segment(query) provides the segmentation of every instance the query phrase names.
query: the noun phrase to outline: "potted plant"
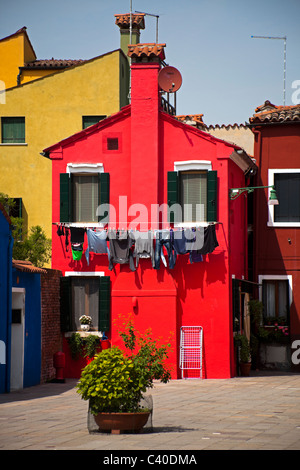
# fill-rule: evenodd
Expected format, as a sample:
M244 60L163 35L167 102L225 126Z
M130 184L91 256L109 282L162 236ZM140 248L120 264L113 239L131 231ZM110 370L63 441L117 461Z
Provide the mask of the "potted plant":
M86 315L82 315L81 317L80 315L79 321L81 325L81 329L84 331L89 331L90 327L92 323L92 318L90 316Z
M123 430L132 431L139 431L147 423L150 411L141 407L140 403L146 390L153 387L153 380L159 380L166 384L172 377L165 363L170 345L158 345L157 341L152 339L149 331L144 335L139 335L130 321L121 336L125 346L124 350L117 346L104 350L96 356L93 361L84 368L77 386L77 391L84 400L89 400L89 408L100 430L109 430L113 433L119 433Z
M242 376L249 376L251 367L251 353L249 340L245 334L236 334L234 338L235 343L236 345L239 349L239 361L240 371Z

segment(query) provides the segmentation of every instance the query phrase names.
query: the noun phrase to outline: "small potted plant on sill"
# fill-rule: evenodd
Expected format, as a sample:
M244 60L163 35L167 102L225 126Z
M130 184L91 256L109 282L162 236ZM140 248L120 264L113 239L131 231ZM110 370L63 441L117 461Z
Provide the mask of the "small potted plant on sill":
M92 323L92 318L90 316L86 315L82 315L79 319L79 320L81 326L81 330L85 331L89 331Z
M140 431L147 422L151 411L141 407L141 401L148 388L152 388L154 380L159 380L166 384L171 378L170 372L165 365L165 360L168 356L170 345L158 345L157 341L152 339L149 330L144 336L137 332L131 322L129 322L124 333L120 333L126 347L124 351L117 346L105 350L95 356L94 360L83 369L77 388L83 399L89 401L89 411L94 415L95 421L101 431L110 431L114 434L118 434L122 431Z
M242 376L249 376L251 367L251 353L249 340L245 334L236 334L234 338L235 343L236 345L239 349L239 361L240 371Z

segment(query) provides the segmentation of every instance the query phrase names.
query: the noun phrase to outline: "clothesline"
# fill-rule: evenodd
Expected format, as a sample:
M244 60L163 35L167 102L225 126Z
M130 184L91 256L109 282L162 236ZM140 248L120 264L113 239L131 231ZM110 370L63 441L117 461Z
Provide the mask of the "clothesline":
M53 222L52 225L61 226L61 227L70 228L74 227L75 228L90 229L99 231L103 230L107 231L111 230L134 231L141 231L136 228L119 226L117 227L105 227L97 225L84 225L74 223L64 222ZM204 225L200 225L197 222L195 225L188 223L188 225L169 226L163 226L163 228L149 228L144 232L149 231L155 232L163 229L168 230L180 230L188 228L188 229L197 228L204 228L207 226L213 225L222 224L223 222L216 221L218 222L203 222ZM143 223L137 223L138 226L142 224L148 224L148 222ZM164 225L164 222L160 222L159 225Z
M215 228L215 224L211 224L206 227L188 228L180 228L180 230L166 229L152 231L150 230L143 232L131 230L119 230L113 229L97 231L92 230L86 227L64 226L58 223L57 236L66 236L66 251L68 251L69 235L71 239L71 245L73 260L80 261L83 253L84 238L86 234L88 244L85 254L88 265L89 263L89 253L108 254L109 268L111 271L115 264L129 264L131 270L134 271L138 264L140 258L151 258L153 269L159 269L161 259L166 267L167 265L164 254L164 250L166 250L169 258L169 269L175 266L177 255L189 254L190 258L190 263L203 261L202 255L212 253L218 245ZM136 258L136 266L134 266L133 258Z

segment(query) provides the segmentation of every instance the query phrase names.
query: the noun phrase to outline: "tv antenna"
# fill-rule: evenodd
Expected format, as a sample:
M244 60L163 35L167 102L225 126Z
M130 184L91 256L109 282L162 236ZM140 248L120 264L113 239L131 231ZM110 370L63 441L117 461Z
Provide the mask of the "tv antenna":
M281 37L261 36L253 36L252 34L251 38L267 39L278 40L283 40L284 42L284 54L283 73L283 104L285 107L286 95L286 43L287 37L285 36Z
M151 16L156 18L156 44L158 44L158 23L159 15L157 15L149 13L139 11L135 11L135 13L142 13L148 16Z

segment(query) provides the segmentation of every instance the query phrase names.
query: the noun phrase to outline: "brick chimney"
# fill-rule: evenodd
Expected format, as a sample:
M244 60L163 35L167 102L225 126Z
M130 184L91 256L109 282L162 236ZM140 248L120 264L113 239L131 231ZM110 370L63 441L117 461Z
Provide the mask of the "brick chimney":
M132 26L132 36L130 42L130 13L125 14L118 14L114 15L116 19L115 24L119 26L120 30L120 47L127 56L128 48L128 44L138 44L140 41L140 30L145 28L145 22L144 18L145 14L143 13L138 14L134 13L131 14Z
M158 80L158 75L161 68L161 61L165 59L164 48L166 44L137 44L128 46L128 55L131 59L132 64L131 67L131 204L137 203L142 204L147 207L149 218L149 224L148 229L150 226L151 204L159 204L159 165L160 143L159 139L160 99ZM142 227L146 230L146 222Z

